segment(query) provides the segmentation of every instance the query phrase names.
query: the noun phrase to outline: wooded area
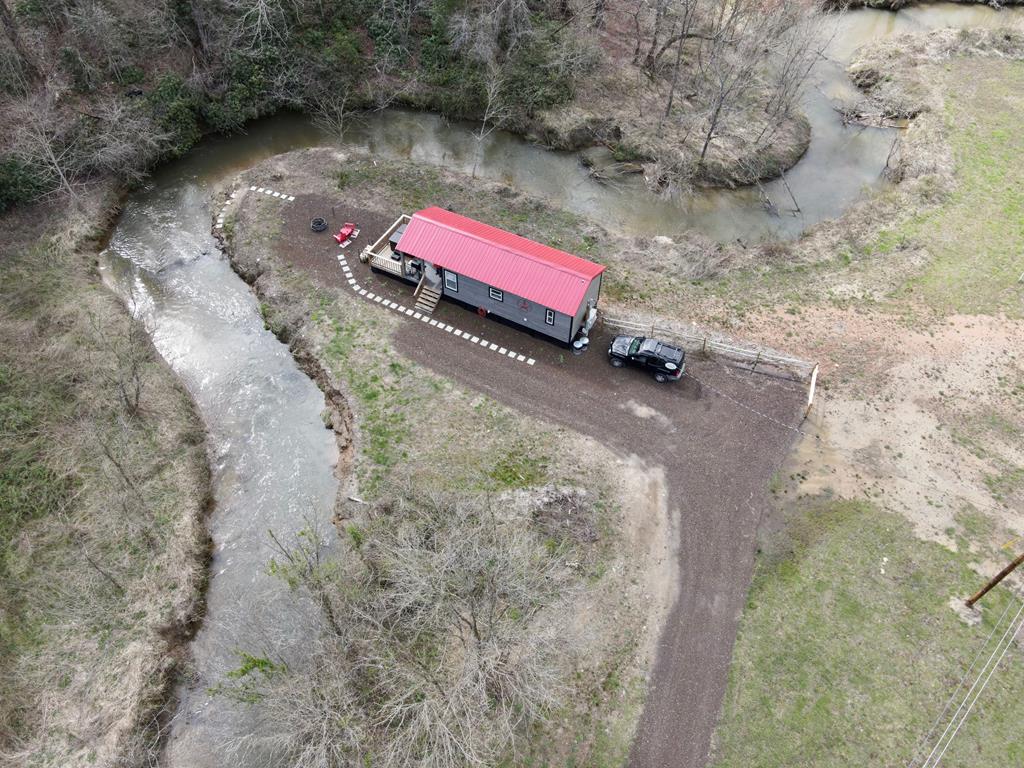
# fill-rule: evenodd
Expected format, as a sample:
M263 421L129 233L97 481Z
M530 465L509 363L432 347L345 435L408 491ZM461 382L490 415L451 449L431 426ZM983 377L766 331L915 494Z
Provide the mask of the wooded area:
M803 84L825 41L820 16L811 3L791 0L240 0L143 3L135 0L0 1L0 103L0 208L56 192L72 195L92 178L112 176L131 181L159 161L182 154L205 133L236 131L253 119L286 107L309 112L326 128L341 134L351 113L398 104L481 121L480 135L499 127L530 134L535 116L556 105L572 103L581 88L611 72L637 74L629 93L621 93L616 111L636 112L644 124L621 140L621 151L657 165L657 174L665 179L699 177L721 142L724 159L738 152L748 159L773 144L795 111ZM606 131L596 131L581 144L607 142ZM649 111L640 93L661 103ZM594 114L594 120L619 121L614 115Z

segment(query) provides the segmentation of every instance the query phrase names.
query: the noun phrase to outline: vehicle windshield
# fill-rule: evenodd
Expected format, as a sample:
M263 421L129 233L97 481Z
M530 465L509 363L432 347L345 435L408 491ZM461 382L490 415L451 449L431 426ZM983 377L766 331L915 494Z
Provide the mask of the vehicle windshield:
M639 351L642 340L639 338L634 338L630 343L628 351L628 355L635 355Z

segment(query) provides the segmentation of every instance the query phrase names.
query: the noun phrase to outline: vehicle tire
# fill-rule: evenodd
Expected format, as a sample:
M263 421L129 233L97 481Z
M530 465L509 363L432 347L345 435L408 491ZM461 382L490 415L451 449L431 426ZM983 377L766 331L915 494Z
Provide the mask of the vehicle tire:
M310 228L314 232L324 232L327 228L327 222L325 218L321 217L316 217L311 220Z
M612 357L609 361L612 367L620 368L624 366L624 361L621 359L616 357Z
M669 378L664 374L659 372L654 374L654 378L656 382L661 383L665 383Z

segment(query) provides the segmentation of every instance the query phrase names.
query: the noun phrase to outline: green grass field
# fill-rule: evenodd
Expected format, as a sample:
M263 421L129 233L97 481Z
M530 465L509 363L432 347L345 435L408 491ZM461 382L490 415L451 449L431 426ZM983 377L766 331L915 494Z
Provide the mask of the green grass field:
M717 734L716 768L826 768L906 765L983 644L1011 598L1007 589L999 588L984 599L981 625L969 628L947 605L951 596L970 594L980 582L964 556L916 539L907 521L860 502L821 502L796 512L784 538L768 544L760 557L736 646L721 726ZM1024 708L1019 692L1024 684L1024 659L1019 646L1011 649L947 754L943 764L963 768L1024 765L1024 737L1019 728Z
M925 246L933 259L927 269L907 287L940 311L968 313L1004 313L1012 317L1024 317L1024 284L1017 282L1024 270L1024 133L1024 63L982 59L960 59L949 65L945 117L956 162L957 187L950 199L937 209L909 221L901 230L884 233L879 242L911 240Z

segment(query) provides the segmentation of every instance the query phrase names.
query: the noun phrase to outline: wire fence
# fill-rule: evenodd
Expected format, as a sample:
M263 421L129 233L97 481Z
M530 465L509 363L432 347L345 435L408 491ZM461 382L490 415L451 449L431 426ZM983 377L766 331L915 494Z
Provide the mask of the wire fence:
M601 316L603 324L607 327L630 333L672 341L688 352L708 357L714 357L749 370L770 373L806 383L808 388L807 411L813 406L819 368L817 363L783 355L768 349L751 345L745 346L727 342L709 335L685 330L660 322L640 322L617 317L606 313Z

